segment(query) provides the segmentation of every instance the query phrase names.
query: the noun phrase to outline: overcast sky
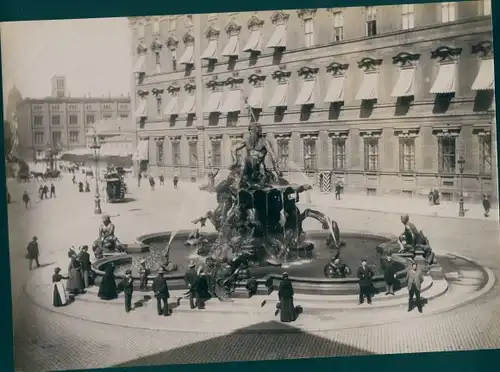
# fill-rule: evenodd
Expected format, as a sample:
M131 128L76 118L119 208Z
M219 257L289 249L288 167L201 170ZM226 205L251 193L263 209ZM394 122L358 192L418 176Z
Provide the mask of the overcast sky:
M103 19L46 21L1 23L2 62L4 103L10 89L15 85L24 97L45 97L51 94L51 78L55 75L66 75L67 89L72 97L81 96L89 93L93 96L129 94L130 88L131 58L130 35L127 18L104 18Z

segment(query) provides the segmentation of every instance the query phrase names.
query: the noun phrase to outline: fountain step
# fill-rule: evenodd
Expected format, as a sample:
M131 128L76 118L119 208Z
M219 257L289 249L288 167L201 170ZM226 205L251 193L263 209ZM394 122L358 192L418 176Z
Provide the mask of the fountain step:
M276 296L261 296L257 295L247 299L240 299L236 298L229 302L223 302L212 299L207 302L207 311L221 312L256 313L268 312L270 308L275 309L275 306L278 301ZM339 296L298 295L294 297L295 303L301 306L309 312L326 310L335 311L351 310L359 308L357 295ZM373 305L368 308L383 308L407 305L408 295L406 290L401 290L394 296L374 295ZM87 293L76 297L76 301L98 303L123 306L123 296L121 293L118 299L107 301L100 300L97 296L97 289L92 287L88 289ZM445 280L433 282L430 287L423 293L423 297L429 300L439 297L447 291L448 285ZM133 299L134 303L139 302L141 307L155 307L156 305L152 293L144 292L135 292ZM182 299L179 306L175 308L175 311L192 311L189 307L187 299ZM182 291L171 291L171 297L169 302L173 304L186 292ZM345 297L339 301L336 297Z
M359 297L357 294L338 295L328 295L308 294L296 293L294 297L297 301L329 302L333 299L337 302L351 302ZM383 299L386 300L408 296L408 289L404 286L402 289L398 290L394 296L384 296ZM248 295L246 289L239 286L233 294L233 298L248 299ZM421 287L423 293L430 289L434 283L430 276L425 276ZM252 297L266 297L270 295L266 287L259 285L257 294ZM185 289L174 289L170 291L171 297L182 297L186 291ZM92 293L97 295L98 289L97 285L87 289L89 294ZM145 292L135 291L134 294L141 294L153 296L153 292ZM272 293L277 292L275 289Z

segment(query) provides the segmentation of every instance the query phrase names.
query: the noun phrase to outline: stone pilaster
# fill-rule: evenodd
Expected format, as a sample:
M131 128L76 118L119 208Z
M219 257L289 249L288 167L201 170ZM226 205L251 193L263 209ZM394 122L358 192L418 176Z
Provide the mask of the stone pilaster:
M200 177L204 177L206 165L206 161L205 161L207 156L206 151L206 135L205 130L203 126L197 128L198 132L197 140L198 158L198 176Z
M331 158L329 148L329 143L331 142L329 138L328 133L325 131L321 131L319 134L319 138L318 142L319 146L317 153L319 155L318 160L318 167L323 171L325 171L331 169L331 167L329 167L329 159Z

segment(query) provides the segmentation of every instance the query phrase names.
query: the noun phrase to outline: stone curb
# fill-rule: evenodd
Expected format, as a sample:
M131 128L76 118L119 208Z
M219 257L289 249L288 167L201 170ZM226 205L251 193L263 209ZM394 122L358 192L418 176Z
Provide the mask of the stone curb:
M358 295L317 295L295 294L294 299L295 303L300 301L319 304L334 303L350 303L357 302L358 298ZM254 303L258 304L265 299L268 302L277 302L276 295L276 290L271 295L267 296L263 295L256 295L251 298L245 299L238 298L231 304L237 306L241 306ZM408 294L407 288L402 288L401 290L397 291L395 295L390 297L384 296L382 292L373 298L378 302L384 302L393 301L396 299L407 298ZM429 276L425 276L422 285L422 294L437 287L436 283ZM186 290L171 290L170 294L172 298L182 297ZM97 295L97 287L89 287L86 293ZM134 295L147 295L152 296L153 292L146 292L134 291ZM82 296L81 299L85 299Z
M311 301L307 299L294 298L294 302L302 307L307 314L320 313L327 315L331 313L348 311L352 310L377 309L384 309L398 307L407 305L407 295L401 295L396 298L392 297L373 297L373 305L360 307L357 303L358 297L354 295L349 301L346 300L336 301L336 296L333 296L328 299ZM215 301L211 302L207 302L207 306L204 312L209 313L240 313L244 310L247 312L260 313L269 311L270 307L274 310L275 306L278 301L274 298L271 299L267 296L256 296L255 300L249 299L243 299L230 303L223 303ZM422 293L423 297L429 301L437 298L445 294L448 289L448 283L444 280L431 283L428 289ZM75 298L75 302L83 302L104 304L98 298L78 297ZM109 301L105 302L110 305L123 307L123 296L120 296L118 300ZM192 310L185 307L176 307L175 312L191 312ZM175 302L174 299L181 297L172 295L170 303ZM266 301L267 307L260 307L260 302ZM154 306L147 302L144 307ZM91 291L92 295L96 295L96 291ZM187 299L182 302L186 303Z

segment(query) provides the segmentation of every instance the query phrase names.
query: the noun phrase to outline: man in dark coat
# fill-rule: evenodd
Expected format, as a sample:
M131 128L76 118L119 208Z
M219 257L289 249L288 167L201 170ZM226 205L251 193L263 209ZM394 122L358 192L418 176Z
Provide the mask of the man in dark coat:
M159 269L157 277L153 279L152 289L157 300L157 311L159 316L163 315L168 317L170 314L168 307L169 291L166 279L164 277L164 269Z
M359 304L364 304L364 298L366 297L368 305L372 303L371 299L372 291L372 280L374 273L372 269L367 266L367 262L364 258L361 263L361 266L358 268L357 275L359 282L360 291L359 296Z
M120 289L122 289L124 293L125 297L125 310L128 314L132 309L132 304L133 286L133 282L132 273L130 269L125 270L125 277L119 285Z
M49 189L47 185L44 185L43 187L43 191L44 197L45 199L49 199L48 198Z
M210 291L210 285L209 278L206 273L205 269L202 269L199 274L196 281L195 287L196 301L196 305L198 309L205 309L205 304L207 300L211 298Z
M343 187L343 185L341 181L340 180L336 183L335 188L335 196L336 200L340 200L341 199L341 195Z
M185 274L184 278L185 282L188 287L189 295L189 304L191 309L194 309L196 307L195 300L197 293L196 288L196 284L198 277L195 267L195 263L191 261L189 264L189 267Z
M78 258L82 266L82 273L84 281L85 288L88 288L90 284L89 282L91 269L90 255L88 252L88 247L89 246L85 245L80 252Z
M383 265L384 275L384 279L386 286L386 291L385 295L390 295L388 294L394 295L394 285L396 281L396 271L397 273L393 260L392 262L392 258L389 254L386 259Z
M56 189L54 184L52 183L51 182L50 191L50 198L55 198L56 196Z
M490 214L491 205L488 196L485 194L484 194L482 203L483 205L484 211L484 215L485 217L489 217L489 212Z
M34 236L31 242L28 244L27 249L27 258L29 261L29 270L32 270L32 266L34 260L38 269L40 267L39 260L39 250L38 241L36 236Z
M173 185L176 190L178 187L178 183L179 179L178 176L174 176L173 181Z
M24 191L23 196L22 195L23 202L25 206L25 209L28 209L30 200L30 198L27 192L28 191Z
M162 174L159 176L160 186L163 186L164 184L164 175Z
M279 304L280 318L281 322L291 322L296 321L297 315L293 300L294 292L291 281L290 281L287 273L283 273L278 292Z

